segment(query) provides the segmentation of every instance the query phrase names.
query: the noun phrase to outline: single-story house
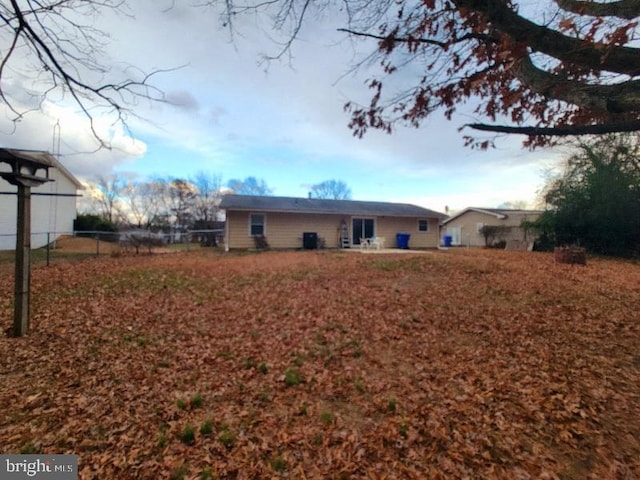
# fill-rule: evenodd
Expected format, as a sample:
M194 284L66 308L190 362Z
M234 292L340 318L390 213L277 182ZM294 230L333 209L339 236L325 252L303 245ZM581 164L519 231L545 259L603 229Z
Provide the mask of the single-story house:
M307 247L348 248L359 245L363 239L384 238L384 248L396 248L397 233L408 234L408 248L434 248L438 246L440 222L446 218L444 214L410 204L378 202L266 196L251 196L230 194L223 197L220 206L226 213L225 234L225 249L247 249L256 247L256 238L264 237L270 248L296 248Z
M534 238L528 238L529 232L521 226L523 221L534 221L542 214L542 210L504 209L468 207L446 219L442 223L442 235L451 236L451 245L476 246L490 246L503 241L533 242ZM482 227L497 227L486 229Z
M64 234L71 234L73 230L73 223L76 217L76 205L77 191L85 188L55 157L45 152L37 152L28 150L0 149L2 155L24 157L46 155L47 162L53 165L48 171L48 177L52 180L31 189L31 248L39 248L47 244L47 239L52 241ZM14 250L16 245L17 219L17 188L0 177L0 250ZM12 169L8 163L0 162L0 172L8 172Z

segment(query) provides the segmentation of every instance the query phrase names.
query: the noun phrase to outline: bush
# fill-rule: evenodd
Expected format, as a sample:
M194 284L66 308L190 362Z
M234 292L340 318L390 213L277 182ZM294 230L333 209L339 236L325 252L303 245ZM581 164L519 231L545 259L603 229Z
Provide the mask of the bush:
M107 219L104 218L97 215L89 214L78 214L76 219L74 221L74 231L91 231L112 232L116 232L117 228L115 224Z
M505 248L506 244L505 238L511 231L512 227L508 226L498 225L500 226L490 225L485 225L480 229L480 233L484 236L485 240L485 246L495 248Z
M269 245L265 236L261 235L257 235L253 237L256 249L261 250L265 250L269 249Z

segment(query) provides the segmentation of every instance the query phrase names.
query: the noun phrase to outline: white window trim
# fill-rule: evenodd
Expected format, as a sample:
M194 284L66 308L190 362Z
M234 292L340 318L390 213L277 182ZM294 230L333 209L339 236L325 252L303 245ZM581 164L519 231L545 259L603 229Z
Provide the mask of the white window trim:
M418 219L417 225L417 229L418 233L425 233L425 234L430 232L430 227L429 223L430 223L428 219ZM427 229L425 230L421 230L420 227L420 222L422 221L426 222Z
M263 227L263 231L262 236L266 237L267 227L267 218L265 213L257 213L259 212L253 213L253 212L249 214L248 223L248 233L250 237L258 236L252 234L252 217L255 215L260 215L263 217L263 221L262 225Z

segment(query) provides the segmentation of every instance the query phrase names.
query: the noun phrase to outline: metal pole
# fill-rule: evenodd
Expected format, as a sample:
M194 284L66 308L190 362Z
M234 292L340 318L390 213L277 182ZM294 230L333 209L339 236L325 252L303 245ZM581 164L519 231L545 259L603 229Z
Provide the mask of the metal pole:
M31 187L23 185L17 185L18 191L17 200L18 204L17 219L17 229L16 252L14 319L14 335L19 337L27 333L29 328L30 306L30 277L31 205Z
M46 265L49 266L50 266L50 251L51 247L50 238L50 232L47 232L47 236L46 255Z

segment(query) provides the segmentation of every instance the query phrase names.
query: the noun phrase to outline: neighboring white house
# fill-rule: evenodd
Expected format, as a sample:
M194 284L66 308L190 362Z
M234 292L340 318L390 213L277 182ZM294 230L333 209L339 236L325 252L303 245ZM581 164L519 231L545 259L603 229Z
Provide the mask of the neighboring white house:
M39 248L47 244L47 238L52 241L64 234L71 234L73 230L73 223L76 217L76 202L78 190L83 189L83 185L58 161L53 156L49 156L53 163L54 167L49 169L48 175L53 181L47 182L40 186L32 188L31 211L31 248ZM17 188L0 177L0 250L14 250L16 245L17 217ZM0 162L0 171L12 171L8 164Z

